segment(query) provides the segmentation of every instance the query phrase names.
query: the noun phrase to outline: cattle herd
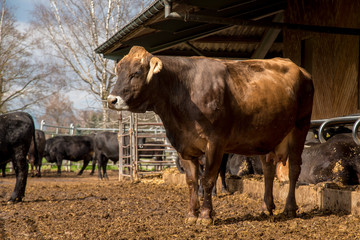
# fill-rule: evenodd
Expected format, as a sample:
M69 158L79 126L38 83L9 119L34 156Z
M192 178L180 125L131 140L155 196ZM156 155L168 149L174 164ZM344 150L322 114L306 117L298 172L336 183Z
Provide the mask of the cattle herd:
M154 56L141 47L133 47L128 54L117 64L116 71L118 79L108 100L109 108L116 110L128 110L134 112L143 112L151 110L158 114L163 122L167 137L178 153L177 165L179 170L185 173L190 195L187 222L207 225L212 223L213 219L212 195L216 195L215 181L220 173L223 185L222 191L226 191L225 173L239 177L250 174L264 174L265 188L263 208L272 214L275 207L272 192L274 177L289 182L289 190L285 205L284 214L295 216L297 207L295 199L295 184L314 184L326 181L336 181L346 185L360 184L360 147L354 143L349 134L350 130L342 126L329 129L326 143L321 144L310 130L310 122L314 89L311 76L303 69L286 59L235 61L211 59L200 57L193 58ZM83 160L83 165L78 175L82 174L89 163L93 161L92 175L97 162L99 179L107 178L106 167L109 159L116 163L119 157L118 133L104 132L82 136L57 136L45 139L44 132L35 129L32 117L26 113L18 112L0 116L0 161L4 176L6 163L12 162L16 176L15 188L10 198L12 202L21 201L24 196L29 167L31 164L31 175L41 177L42 158L57 165L57 174L61 174L62 160L78 161ZM138 142L139 148L152 143L140 138ZM198 193L203 197L201 208ZM152 156L159 152L147 150ZM129 142L129 138L123 138L125 145Z
M61 169L63 160L74 161L74 162L83 161L83 165L78 174L80 176L92 160L92 170L90 174L94 175L96 163L98 166L98 175L99 179L107 178L106 167L109 159L116 163L119 158L118 134L114 132L100 132L96 134L92 134L80 136L75 135L71 136L57 136L46 139L43 131L35 129L32 117L28 114L23 112L17 112L8 114L0 115L0 164L2 171L2 176L6 177L6 167L7 163L11 162L15 171L16 177L16 185L13 193L8 201L17 202L21 201L24 196L29 167L31 165L31 176L41 177L42 158L51 163L57 164L57 174L61 176ZM146 156L157 155L156 160L161 161L164 147L157 147L158 149L154 151L152 146L147 146L148 144L157 143L164 143L159 141L158 142L148 141L144 138L138 138L138 147L145 151ZM129 146L129 136L124 136L123 141L125 146ZM124 154L127 154L128 148L124 148Z

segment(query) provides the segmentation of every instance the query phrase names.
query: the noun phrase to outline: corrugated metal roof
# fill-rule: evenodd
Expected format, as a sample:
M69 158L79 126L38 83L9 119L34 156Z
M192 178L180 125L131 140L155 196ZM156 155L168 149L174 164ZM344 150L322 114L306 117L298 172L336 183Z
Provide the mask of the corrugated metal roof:
M137 45L143 46L150 52L159 55L179 55L183 56L202 55L210 57L231 58L250 58L254 52L260 45L264 35L269 29L262 27L257 27L244 25L240 26L234 26L222 24L215 24L192 22L187 22L171 19L164 18L164 4L163 0L157 0L135 18L117 33L104 43L98 47L95 51L104 55L104 57L116 60L120 59L126 54L132 46ZM172 0L173 10L179 12L189 12L203 15L230 18L238 18L252 20L272 21L275 15L283 10L286 5L286 0L222 0L224 1L212 0L205 1L197 0L184 0L180 1ZM280 33L268 51L267 49L266 57L282 56L282 37Z
M164 9L164 4L162 0L156 0L148 6L144 11L137 15L137 16L121 29L105 42L95 49L95 52L99 53L103 53L114 46L115 44L121 40L130 33L138 28L144 24L150 19L152 18Z

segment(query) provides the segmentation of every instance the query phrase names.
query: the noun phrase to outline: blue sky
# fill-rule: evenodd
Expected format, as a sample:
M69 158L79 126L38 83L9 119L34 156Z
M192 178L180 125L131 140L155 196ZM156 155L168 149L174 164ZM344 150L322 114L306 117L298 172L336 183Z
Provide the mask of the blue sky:
M33 5L32 0L7 0L7 5L14 9L14 13L17 20L18 21L23 22L27 22L30 18L30 12L32 8Z
M12 10L13 8L15 12L14 13L17 20L17 21L26 23L27 22L31 19L31 12L33 8L36 3L41 3L48 4L48 0L6 0L7 5L11 6Z
M31 13L35 5L41 3L45 4L49 4L49 0L6 0L6 5L12 9L17 21L17 25L20 31L26 29L27 25L32 18ZM88 108L89 106L93 106L99 109L101 105L96 101L94 97L90 95L85 91L74 90L66 92L66 96L67 94L73 103L75 108L80 109Z

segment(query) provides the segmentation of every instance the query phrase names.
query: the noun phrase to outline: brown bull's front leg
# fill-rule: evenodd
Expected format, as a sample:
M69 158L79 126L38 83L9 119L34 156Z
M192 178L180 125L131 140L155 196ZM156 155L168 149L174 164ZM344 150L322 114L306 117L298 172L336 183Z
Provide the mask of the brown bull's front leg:
M216 182L218 176L218 172L220 167L223 154L222 148L217 147L213 144L209 144L205 155L206 157L204 173L202 177L202 182L204 190L204 197L203 204L201 208L200 215L197 222L199 224L205 225L209 225L213 223L212 214L213 216L212 195L212 190Z
M271 160L272 159L267 159L266 155L261 155L260 157L262 165L264 176L265 187L264 200L262 208L263 211L268 211L270 215L272 215L275 208L275 206L273 198L273 184L275 173L276 167Z
M190 199L189 203L188 216L185 222L188 224L192 224L196 223L198 216L200 205L198 197L198 188L199 188L198 184L199 168L199 164L197 160L185 160L180 157L181 165L183 166L186 176L186 181L188 185L189 189L189 193Z

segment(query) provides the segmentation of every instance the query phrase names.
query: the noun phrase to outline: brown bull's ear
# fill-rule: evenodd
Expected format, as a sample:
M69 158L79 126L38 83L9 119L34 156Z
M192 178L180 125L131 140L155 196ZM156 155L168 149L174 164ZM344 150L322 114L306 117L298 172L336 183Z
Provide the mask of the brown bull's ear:
M116 63L114 68L114 72L116 76L118 75L118 71L119 63Z
M162 68L163 64L162 66L162 62L159 58L155 57L152 57L150 61L150 67L147 77L146 81L148 82L146 83L149 83L153 76L153 74L156 74L160 72Z

